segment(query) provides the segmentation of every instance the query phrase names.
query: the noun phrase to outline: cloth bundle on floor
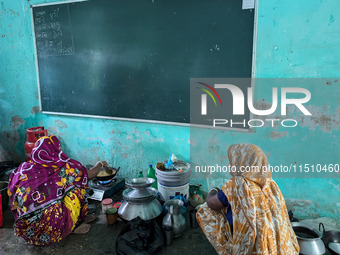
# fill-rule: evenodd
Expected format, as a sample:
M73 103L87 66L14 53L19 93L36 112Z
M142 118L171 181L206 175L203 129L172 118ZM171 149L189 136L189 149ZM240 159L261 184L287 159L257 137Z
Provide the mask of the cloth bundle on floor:
M154 254L160 250L164 244L164 240L161 228L156 220L143 221L139 216L126 224L121 231L117 239L116 244L116 251L118 255L143 254Z

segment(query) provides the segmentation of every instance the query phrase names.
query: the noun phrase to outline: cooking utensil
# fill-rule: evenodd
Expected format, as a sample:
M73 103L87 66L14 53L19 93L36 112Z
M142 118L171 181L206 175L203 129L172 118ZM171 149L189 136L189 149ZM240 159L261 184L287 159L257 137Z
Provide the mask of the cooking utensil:
M181 213L181 209L184 204L182 200L176 199L170 199L172 200L168 200L165 204L168 210L168 212L164 217L162 223L164 229L167 228L172 227L174 236L177 237L181 235L185 230L186 226L186 221L184 217Z
M164 229L165 239L166 246L170 246L172 242L173 236L173 228L171 227L167 227Z
M144 178L139 178L127 179L126 182L126 186L132 188L140 189L144 188L151 187L155 180L152 178L142 177Z
M156 198L157 196L157 192L154 188L150 187L155 180L151 178L135 178L130 180L126 180L126 184L129 188L123 191L123 196L124 202L120 207L118 211L119 216L123 219L128 221L138 217L142 218L144 220L148 220L153 219L160 215L162 211L162 206Z
M327 247L328 247L328 248L332 254L336 254L336 255L340 254L340 243L336 242L330 242Z
M319 229L321 232L321 226L323 230L323 235L322 239L330 253L333 255L340 255L339 247L340 245L340 231L332 230L325 231L325 228L322 222L319 225Z
M97 174L96 178L101 181L106 181L111 179L115 177L118 172L120 168L119 166L118 169L111 167L104 167L99 171L102 172L100 171L105 171L107 175L105 176L98 176Z
M300 248L300 254L309 255L320 255L325 253L326 251L325 245L321 239L322 238L322 234L317 230L310 226L306 224L298 222L292 222L291 224L296 235Z

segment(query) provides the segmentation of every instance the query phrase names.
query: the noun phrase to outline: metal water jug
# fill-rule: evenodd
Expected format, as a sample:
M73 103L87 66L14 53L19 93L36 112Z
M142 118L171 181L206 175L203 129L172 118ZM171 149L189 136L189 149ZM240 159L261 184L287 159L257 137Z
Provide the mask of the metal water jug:
M164 217L163 219L162 226L163 224L163 229L167 229L172 228L173 233L175 237L177 237L181 235L185 230L186 226L186 222L185 218L181 213L181 209L184 204L182 200L176 199L171 199L173 200L168 200L165 204L167 208L168 212Z

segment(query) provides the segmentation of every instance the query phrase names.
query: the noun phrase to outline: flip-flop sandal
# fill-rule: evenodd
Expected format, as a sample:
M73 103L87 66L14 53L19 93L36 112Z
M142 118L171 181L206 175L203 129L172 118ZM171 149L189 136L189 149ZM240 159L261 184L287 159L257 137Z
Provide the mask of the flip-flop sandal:
M72 233L77 234L85 234L89 232L91 226L88 224L82 223L84 224L82 224L73 231Z
M97 218L97 216L93 214L88 214L90 215L87 215L84 221L85 224L90 223L96 220Z

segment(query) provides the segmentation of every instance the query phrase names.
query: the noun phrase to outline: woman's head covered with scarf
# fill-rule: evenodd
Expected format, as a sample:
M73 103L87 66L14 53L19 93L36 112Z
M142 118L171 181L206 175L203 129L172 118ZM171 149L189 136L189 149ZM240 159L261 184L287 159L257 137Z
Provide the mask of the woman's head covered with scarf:
M272 177L267 158L264 152L258 146L251 144L235 144L230 146L228 150L228 156L230 164L230 174L233 176L241 176L245 178L253 179L262 178L270 178Z
M79 166L78 167L82 168L82 165L78 161L70 159L61 149L60 141L55 135L48 136L42 137L36 142L34 147L31 153L31 161L36 164L41 165L56 166L61 167L68 163L69 161L73 163L75 167Z

